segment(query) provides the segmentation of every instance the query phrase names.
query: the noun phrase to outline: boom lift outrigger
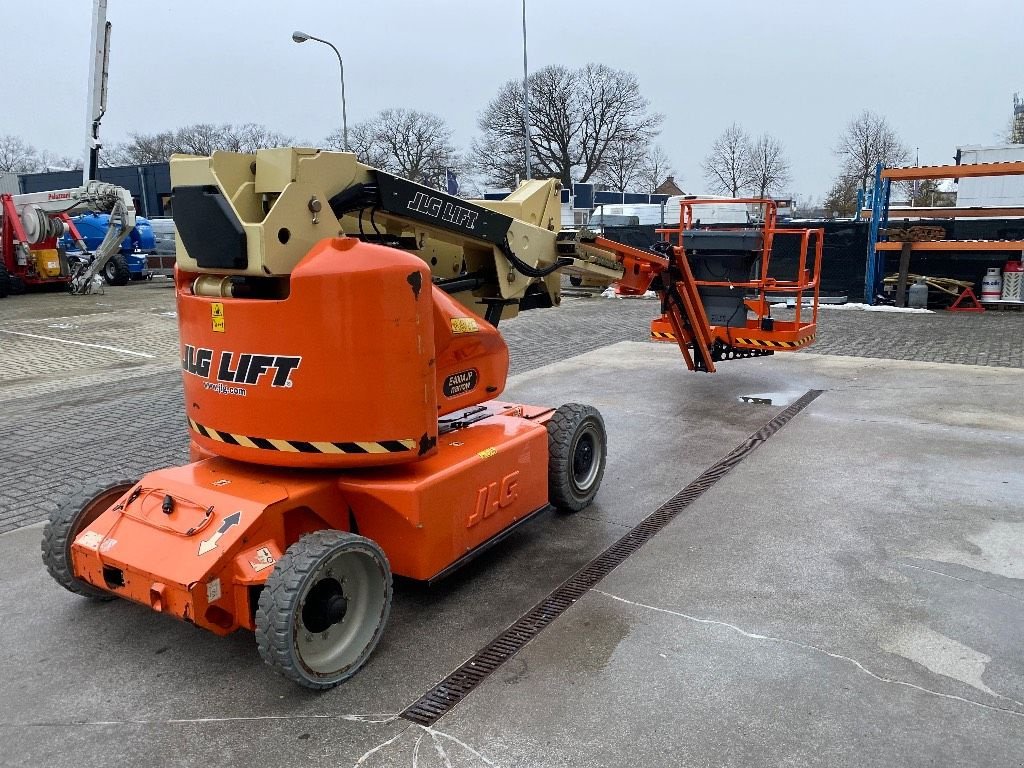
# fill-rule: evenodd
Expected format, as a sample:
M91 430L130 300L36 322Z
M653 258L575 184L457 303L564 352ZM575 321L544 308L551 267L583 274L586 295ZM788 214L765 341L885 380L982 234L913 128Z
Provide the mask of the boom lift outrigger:
M390 611L392 574L427 581L440 579L549 505L572 512L592 503L605 468L606 437L602 416L593 407L571 403L555 409L498 401L507 379L508 351L495 325L518 310L559 304L559 270L605 276L641 291L655 280L681 346L699 316L674 314L686 245L651 254L583 233L558 233L560 197L556 180L527 182L503 202L464 201L360 164L351 154L276 148L255 153L171 158L175 218L179 235L176 285L185 397L193 463L149 473L140 480L84 493L57 508L44 532L43 557L54 579L73 592L100 599L123 596L220 634L252 628L263 659L278 672L308 688L330 688L354 674L373 651Z

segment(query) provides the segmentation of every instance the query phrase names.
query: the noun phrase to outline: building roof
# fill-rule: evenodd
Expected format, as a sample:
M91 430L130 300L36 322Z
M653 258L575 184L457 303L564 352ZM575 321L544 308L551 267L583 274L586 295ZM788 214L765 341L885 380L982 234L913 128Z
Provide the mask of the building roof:
M677 185L673 176L668 176L654 191L655 194L680 195L685 194L683 190Z

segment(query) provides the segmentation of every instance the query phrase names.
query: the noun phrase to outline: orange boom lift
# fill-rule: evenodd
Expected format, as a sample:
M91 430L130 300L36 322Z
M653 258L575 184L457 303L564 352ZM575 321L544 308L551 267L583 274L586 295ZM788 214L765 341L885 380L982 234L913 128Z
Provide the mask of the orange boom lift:
M260 654L277 672L309 688L329 688L352 676L367 659L381 636L390 609L393 575L428 581L438 580L550 505L571 512L589 505L598 491L605 468L606 436L601 414L587 404L539 407L498 401L507 381L508 350L495 325L521 309L558 305L561 269L618 279L638 290L657 275L669 319L686 356L685 334L696 344L694 317L676 312L685 259L675 252L648 253L580 233L558 234L560 190L556 180L527 182L504 202L465 201L362 165L350 154L288 148L171 159L175 218L179 235L176 283L186 415L192 441L192 464L150 472L141 479L86 491L60 505L44 530L43 560L63 587L96 600L122 596L219 634L254 629Z

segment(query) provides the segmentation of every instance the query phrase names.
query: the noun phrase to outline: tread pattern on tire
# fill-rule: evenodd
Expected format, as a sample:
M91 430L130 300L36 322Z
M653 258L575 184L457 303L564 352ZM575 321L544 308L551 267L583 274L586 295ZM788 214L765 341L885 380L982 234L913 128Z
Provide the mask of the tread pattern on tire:
M332 688L355 674L365 661L353 668L342 679L320 682L303 672L296 658L292 634L294 614L292 609L298 601L302 587L311 573L333 549L343 542L353 540L365 543L377 551L386 566L387 559L380 547L371 540L356 534L330 529L326 529L304 535L287 549L285 553L275 565L261 592L256 613L255 632L258 650L265 663L282 676L305 687L317 690L324 690ZM390 609L392 589L391 567L386 567L386 605L382 625L386 622ZM367 657L372 653L375 641Z
M109 261L104 266L102 270L104 280L110 285L115 286L123 286L128 284L130 280L131 274L125 258L122 254L118 253L110 257ZM112 280L108 275L108 271L111 265L114 265L114 276Z
M598 410L592 406L576 403L567 403L557 409L547 424L549 440L549 500L556 508L574 512L589 506L601 484L607 455L604 422ZM601 466L595 479L593 489L583 497L578 496L569 477L572 471L572 458L571 451L573 438L579 426L588 419L594 419L599 426L602 439Z
M97 482L83 488L64 499L50 515L45 525L41 544L42 560L52 578L68 591L95 600L104 601L116 599L115 595L91 585L75 577L71 571L70 552L71 541L81 528L78 523L82 512L95 500L116 488L122 488L121 494L135 484L134 480L121 479L112 481Z

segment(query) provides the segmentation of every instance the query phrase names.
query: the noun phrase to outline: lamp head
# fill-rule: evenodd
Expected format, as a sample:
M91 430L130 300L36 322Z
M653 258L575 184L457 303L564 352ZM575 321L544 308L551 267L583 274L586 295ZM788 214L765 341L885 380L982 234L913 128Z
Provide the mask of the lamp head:
M297 43L301 43L305 42L309 40L311 36L303 32L299 31L294 31L292 34L292 40Z

